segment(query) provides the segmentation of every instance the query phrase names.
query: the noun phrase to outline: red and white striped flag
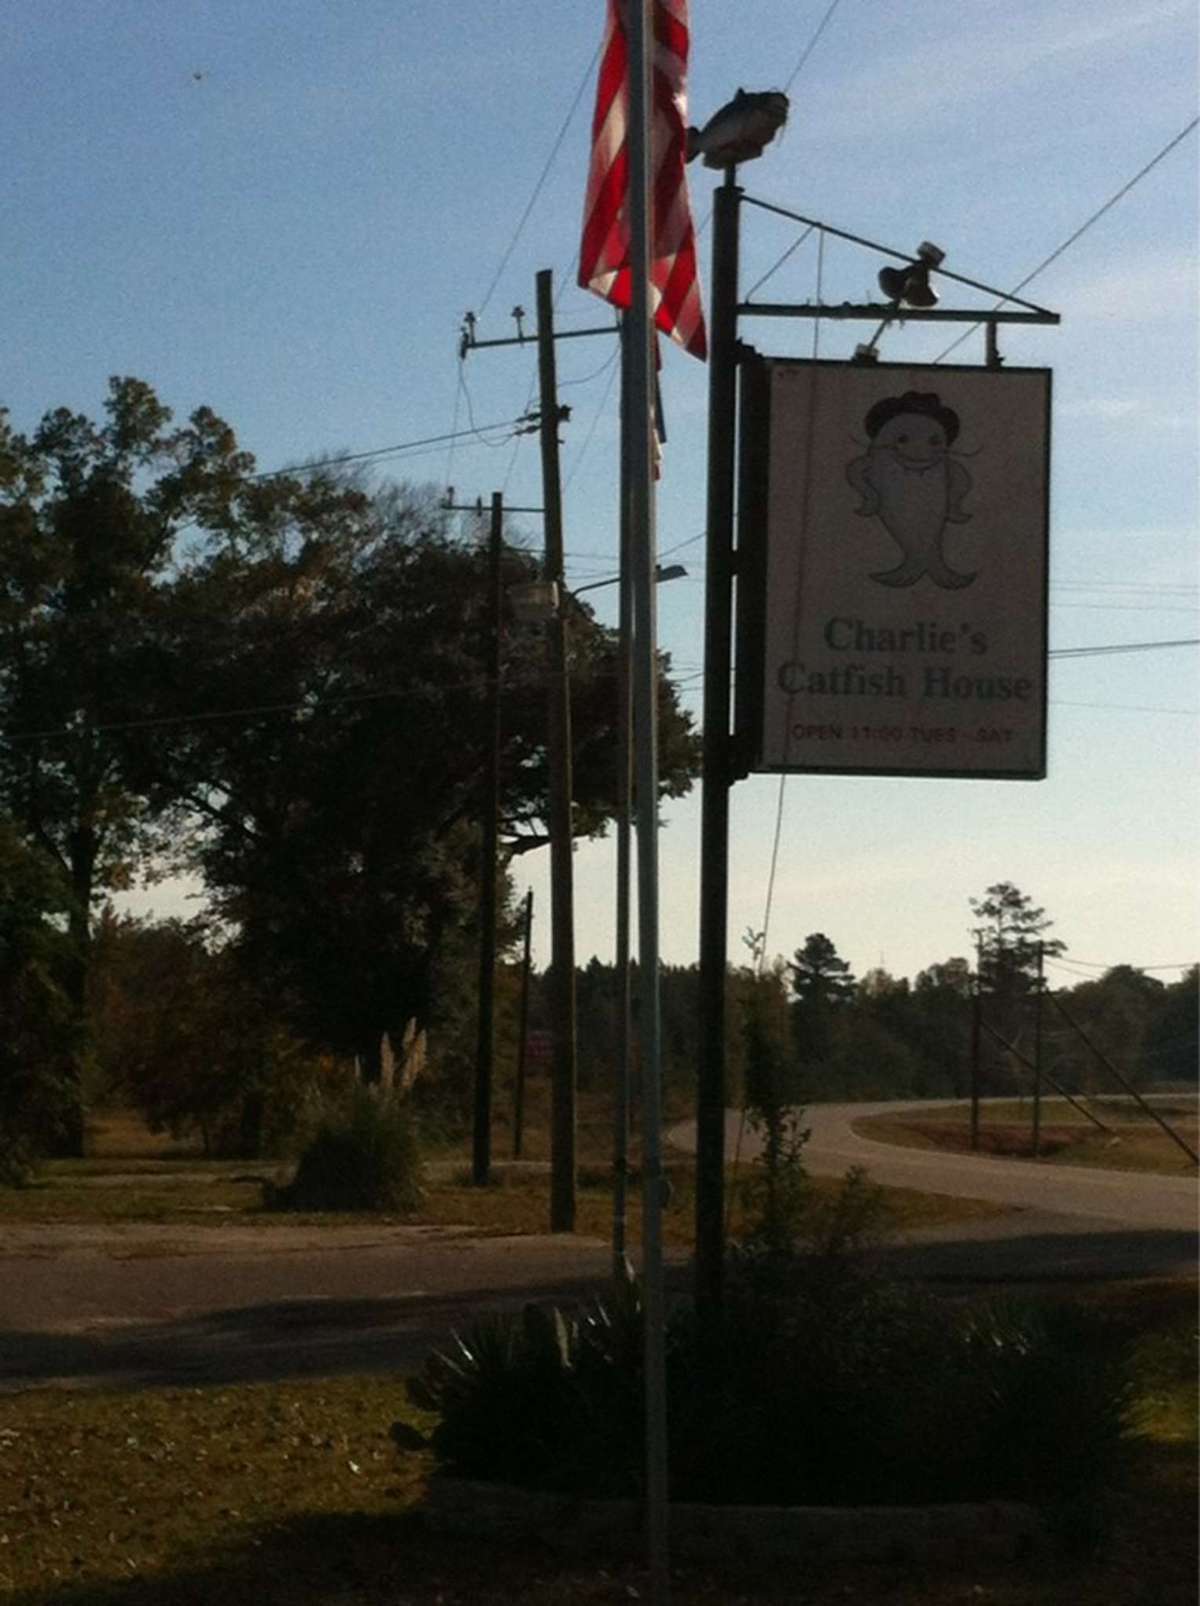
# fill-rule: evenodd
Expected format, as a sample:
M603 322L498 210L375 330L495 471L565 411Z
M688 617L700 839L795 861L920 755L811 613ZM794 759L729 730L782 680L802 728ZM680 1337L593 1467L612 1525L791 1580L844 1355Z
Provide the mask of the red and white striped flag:
M650 303L657 327L702 361L708 353L698 277L695 238L685 173L687 130L686 73L689 44L687 0L653 0L651 175L652 193ZM593 123L593 139L580 259L579 283L624 310L632 304L628 206L629 174L627 137L629 113L629 53L620 0L608 0L606 28Z

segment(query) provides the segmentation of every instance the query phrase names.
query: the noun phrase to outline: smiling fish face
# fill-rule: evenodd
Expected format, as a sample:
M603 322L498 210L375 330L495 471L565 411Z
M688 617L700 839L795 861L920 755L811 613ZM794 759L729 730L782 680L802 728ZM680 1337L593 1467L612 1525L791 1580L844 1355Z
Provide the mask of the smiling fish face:
M870 448L872 453L890 452L900 467L907 472L925 473L943 463L949 446L946 429L939 421L925 414L899 413L881 427Z

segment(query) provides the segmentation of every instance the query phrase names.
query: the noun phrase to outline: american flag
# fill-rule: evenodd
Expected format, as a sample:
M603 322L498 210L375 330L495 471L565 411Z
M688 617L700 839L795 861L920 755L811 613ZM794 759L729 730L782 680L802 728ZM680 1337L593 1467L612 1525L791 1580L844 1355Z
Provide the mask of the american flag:
M685 174L687 116L686 73L689 44L687 0L653 0L651 151L652 235L649 295L656 326L701 360L708 354L698 279L695 238ZM580 259L579 283L624 310L632 300L628 206L629 174L627 137L629 109L629 54L627 37L621 16L622 0L609 0L593 125L593 139Z

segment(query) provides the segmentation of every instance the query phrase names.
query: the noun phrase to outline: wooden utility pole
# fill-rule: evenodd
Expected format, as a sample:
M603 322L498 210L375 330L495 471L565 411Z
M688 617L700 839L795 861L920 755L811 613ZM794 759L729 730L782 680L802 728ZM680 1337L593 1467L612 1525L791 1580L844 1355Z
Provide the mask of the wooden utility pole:
M552 1009L553 1017L551 1196L550 1223L551 1232L574 1232L576 1209L576 1009L574 927L571 715L565 601L561 485L557 431L559 419L554 338L551 270L540 270L536 276L541 460L542 465L545 551L543 576L557 587L558 604L547 628L549 660L548 736L549 778L549 827L551 842Z
M1036 1160L1040 1154L1040 1130L1043 1065L1043 1048L1042 1033L1043 1023L1044 945L1040 940L1037 946L1037 971L1035 1011L1034 1064L1034 1083L1032 1129L1032 1153Z
M497 847L500 777L500 701L503 496L498 492L492 494L488 570L488 608L486 746L482 815L480 885L480 936L476 1064L475 1071L472 1182L477 1186L486 1186L490 1180L491 1140L491 1106L494 1060Z

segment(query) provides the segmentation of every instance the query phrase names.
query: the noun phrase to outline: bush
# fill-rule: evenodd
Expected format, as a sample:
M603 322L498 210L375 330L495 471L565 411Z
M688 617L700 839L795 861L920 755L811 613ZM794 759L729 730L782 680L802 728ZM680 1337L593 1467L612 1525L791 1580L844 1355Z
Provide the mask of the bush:
M739 1274L731 1278L723 1322L714 1332L681 1307L668 1325L667 1365L672 1497L717 1503L853 1505L1003 1499L1032 1500L1058 1512L1092 1510L1120 1466L1122 1394L1101 1334L1071 1310L998 1304L956 1311L929 1296L859 1276L825 1277L818 1259L809 1257L788 1290ZM440 1415L430 1443L445 1467L457 1474L591 1496L636 1495L642 1462L642 1314L634 1288L610 1307L599 1301L578 1317L529 1309L521 1317L493 1317L430 1361L409 1388L415 1403Z
M401 1098L390 1092L357 1085L347 1100L327 1114L302 1152L292 1182L274 1192L269 1201L277 1208L301 1211L384 1211L404 1213L418 1209L423 1201L422 1178L417 1132L409 1110Z
M600 1495L624 1495L636 1486L642 1455L641 1439L643 1315L637 1284L630 1274L610 1302L595 1301L576 1316L528 1305L520 1315L494 1315L477 1322L464 1336L454 1335L450 1349L429 1356L421 1376L407 1383L413 1403L440 1416L429 1442L442 1463L464 1476L509 1482L528 1487Z

